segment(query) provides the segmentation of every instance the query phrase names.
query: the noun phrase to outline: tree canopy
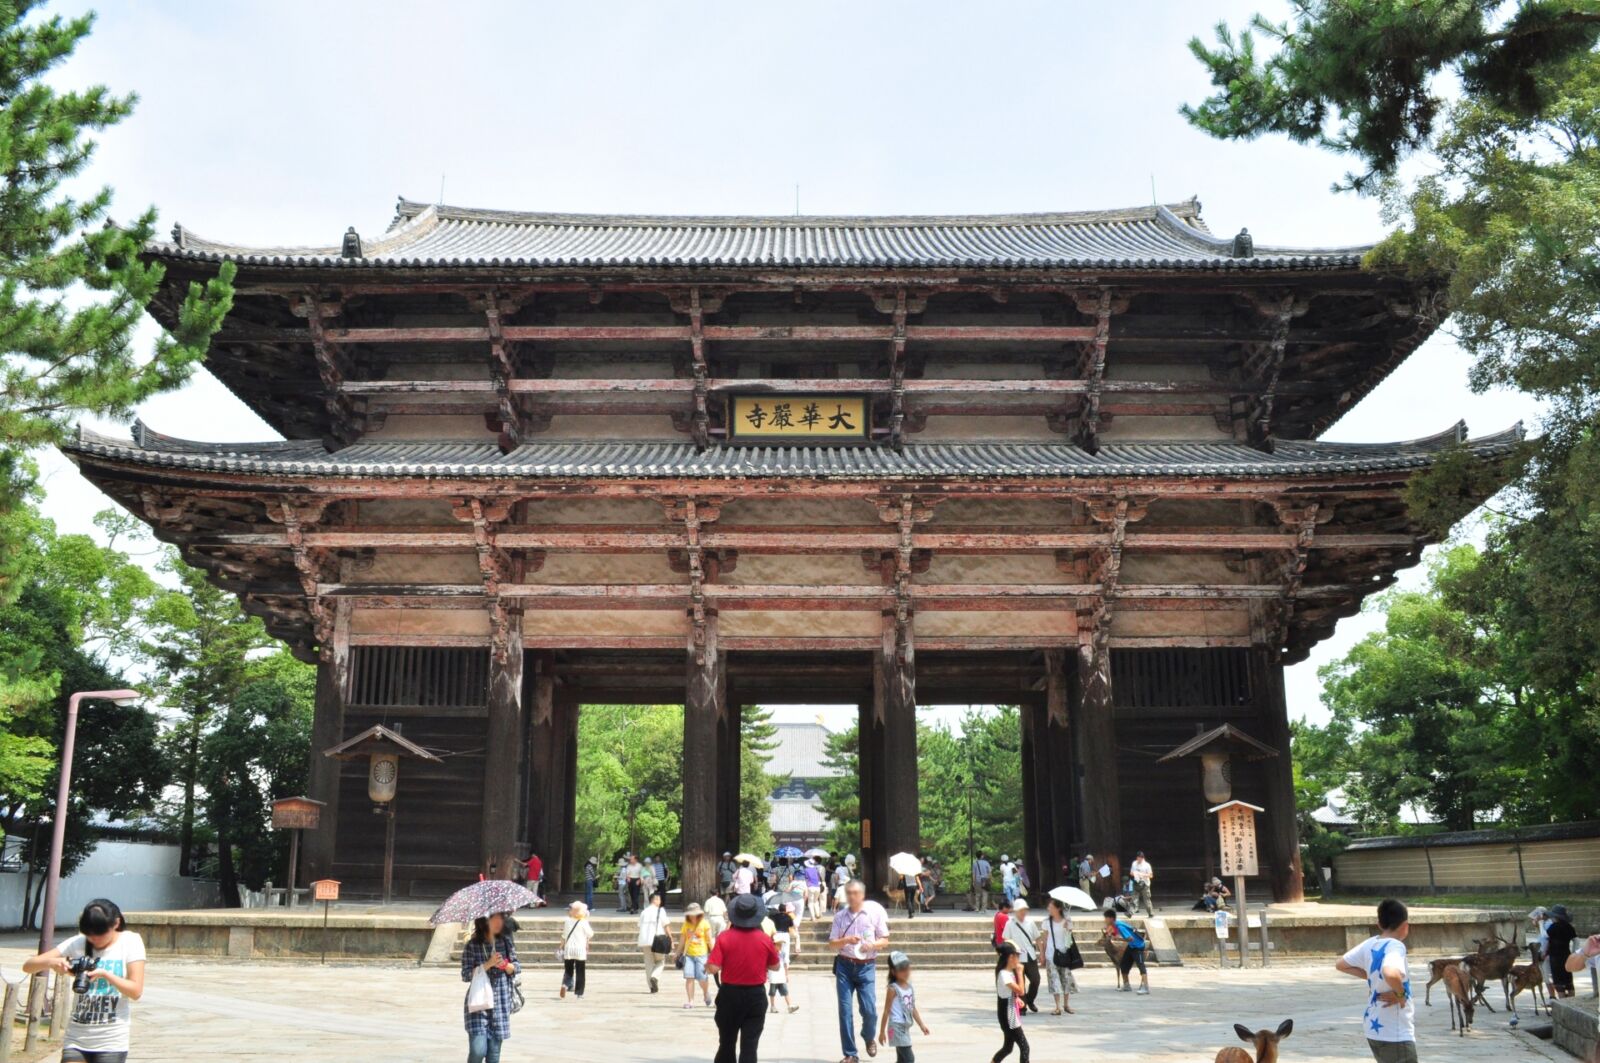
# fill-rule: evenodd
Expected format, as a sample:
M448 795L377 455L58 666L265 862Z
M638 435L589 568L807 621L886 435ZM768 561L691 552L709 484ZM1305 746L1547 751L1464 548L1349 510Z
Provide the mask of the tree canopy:
M95 146L92 136L129 116L137 99L98 85L82 91L57 91L47 78L92 30L93 17L39 16L34 0L0 0L0 213L0 487L0 515L17 505L33 472L26 458L29 448L60 441L80 414L128 417L140 401L186 382L231 306L233 267L225 263L211 282L190 285L173 331L160 336L146 355L135 349L135 332L165 273L161 265L141 260L140 253L155 231L154 210L115 224L110 219L112 192L105 186L79 198L64 190L91 160Z

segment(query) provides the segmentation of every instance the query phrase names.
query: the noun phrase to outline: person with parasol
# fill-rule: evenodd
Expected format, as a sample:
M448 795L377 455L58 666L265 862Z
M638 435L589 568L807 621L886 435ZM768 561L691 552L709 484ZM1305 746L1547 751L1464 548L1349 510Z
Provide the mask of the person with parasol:
M469 1041L468 1063L499 1063L502 1043L510 1037L510 1015L521 1007L522 999L516 980L520 971L510 928L511 912L534 903L535 895L524 886L507 880L482 880L452 895L432 916L429 924L470 923L474 929L463 950L460 972L468 987L463 1007L464 1022Z

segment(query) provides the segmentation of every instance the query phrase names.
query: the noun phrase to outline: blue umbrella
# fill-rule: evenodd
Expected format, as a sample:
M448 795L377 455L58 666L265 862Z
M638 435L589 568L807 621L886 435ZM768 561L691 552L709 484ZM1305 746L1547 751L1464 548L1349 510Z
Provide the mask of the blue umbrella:
M801 858L805 855L800 849L794 846L783 846L776 850L774 854L776 858L796 859Z

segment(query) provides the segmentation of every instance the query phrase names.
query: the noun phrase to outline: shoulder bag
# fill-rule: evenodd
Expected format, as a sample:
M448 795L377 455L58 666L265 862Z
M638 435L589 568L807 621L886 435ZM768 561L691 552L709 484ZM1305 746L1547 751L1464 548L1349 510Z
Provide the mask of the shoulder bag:
M1052 951L1052 962L1056 967L1071 970L1081 969L1084 965L1084 960L1072 934L1068 931L1067 946L1064 950L1056 944L1055 930L1056 924L1051 920L1050 928Z

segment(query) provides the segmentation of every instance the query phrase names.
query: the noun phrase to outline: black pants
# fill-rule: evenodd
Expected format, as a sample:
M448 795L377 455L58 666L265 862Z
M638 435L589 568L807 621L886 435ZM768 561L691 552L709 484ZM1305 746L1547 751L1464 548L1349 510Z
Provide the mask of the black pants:
M1123 956L1119 963L1120 970L1124 978L1128 977L1133 967L1137 965L1141 975L1142 979L1147 979L1147 969L1145 959L1145 949L1136 949L1129 947L1124 950Z
M564 961L563 985L579 997L584 995L586 984L586 960L579 960L569 959Z
M724 985L716 997L715 1010L715 1021L719 1034L719 1046L713 1063L757 1063L759 1040L765 1025L767 1004L763 986Z
M1026 988L1024 995L1024 1004L1030 1010L1036 1010L1035 1002L1040 988L1041 979L1039 966L1037 961L1031 959L1024 962L1023 967Z
M628 884L629 908L630 914L638 914L642 905L642 883L636 879L629 879Z
M1021 1063L1029 1063L1030 1051L1028 1042L1020 1025L1014 1029L1009 1025L1011 1000L1004 998L997 998L997 1015L1005 1040L1001 1050L994 1055L993 1060L997 1062L1008 1057L1014 1045L1018 1050Z

